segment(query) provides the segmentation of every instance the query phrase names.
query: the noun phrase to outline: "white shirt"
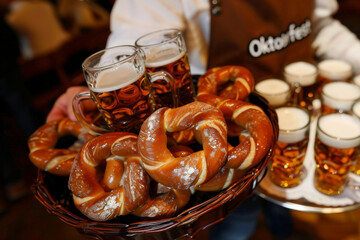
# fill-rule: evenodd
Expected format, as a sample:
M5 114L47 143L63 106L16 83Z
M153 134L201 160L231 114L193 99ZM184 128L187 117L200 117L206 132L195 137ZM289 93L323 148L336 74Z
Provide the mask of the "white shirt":
M176 28L182 30L184 33L192 74L202 74L206 71L208 52L208 47L210 39L210 7L209 0L117 0L114 5L111 15L111 21L110 25L111 33L108 39L107 47L125 44L134 44L135 40L142 35L157 30L167 28ZM351 32L337 20L333 19L332 16L338 9L338 4L336 0L315 0L316 5L313 18L313 31L315 35L313 46L315 53L320 59L331 58L343 59L351 64L356 72L360 74L360 42L355 35Z

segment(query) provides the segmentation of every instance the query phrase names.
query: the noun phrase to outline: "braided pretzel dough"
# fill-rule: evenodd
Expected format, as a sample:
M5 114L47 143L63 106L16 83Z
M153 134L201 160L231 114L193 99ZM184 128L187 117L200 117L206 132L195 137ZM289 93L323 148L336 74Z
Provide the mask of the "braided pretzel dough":
M155 183L156 193L154 197L149 196L148 200L141 206L135 210L132 214L140 217L159 218L170 217L174 215L177 211L185 206L189 202L191 194L191 190L181 190L167 187L159 183Z
M143 158L143 166L152 178L158 182L166 186L179 189L188 189L192 186L196 186L208 180L215 175L220 168L225 164L227 153L227 127L222 113L217 109L205 103L197 102L193 102L175 109L163 108L159 109L149 116L144 122L141 128L138 141L139 151ZM185 157L174 157L167 147L167 132L173 132L186 130L193 127L203 148L203 150L191 154Z
M146 202L141 206L135 210L132 214L140 217L157 218L171 217L180 209L184 207L190 200L191 192L190 190L181 190L167 187L157 182L153 181L150 188L150 193ZM175 145L170 148L171 153L176 157L184 157L189 155L194 152L190 147L182 145Z
M28 146L30 151L29 156L31 162L38 168L56 175L65 176L69 175L74 159L78 152L78 149L58 149L54 148L57 143L59 138L68 135L72 135L78 138L80 145L94 137L94 136L86 132L79 123L72 121L67 118L56 120L47 123L42 126L33 133L28 140Z
M214 179L210 182L202 185L195 189L200 190L209 189L214 190L219 190L225 188L235 181L241 178L242 172L258 164L267 153L270 147L273 137L273 129L270 121L261 108L248 102L222 97L216 95L217 91L213 89L210 92L208 87L209 79L216 82L213 78L217 76L211 74L216 73L222 70L210 70L210 72L199 78L198 87L198 101L205 102L219 109L223 113L226 120L237 125L240 128L235 131L239 131L242 129L247 130L241 132L239 136L239 145L234 147L229 144L227 161L225 168L235 169L234 170L222 169ZM240 96L240 94L235 94L236 96Z
M227 66L223 67L220 67L209 69L204 75L199 78L198 85L198 96L201 96L203 94L209 94L228 98L238 100L243 100L253 91L255 82L251 73L248 69L241 66Z
M217 191L225 189L230 186L230 185L243 178L247 171L245 170L236 169L232 168L222 167L214 177L207 182L196 187L195 189L201 191Z
M85 215L91 219L97 221L106 221L114 218L120 215L126 215L133 211L145 202L148 196L150 180L140 163L141 159L137 147L137 135L131 133L117 132L103 134L93 139L85 144L75 160L69 179L69 188L72 192L75 206ZM103 174L103 167L105 170Z

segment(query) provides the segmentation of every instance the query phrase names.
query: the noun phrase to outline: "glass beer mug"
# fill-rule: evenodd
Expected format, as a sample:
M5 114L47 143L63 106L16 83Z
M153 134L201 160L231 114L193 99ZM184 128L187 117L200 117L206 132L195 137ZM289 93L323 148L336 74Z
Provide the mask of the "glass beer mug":
M321 94L322 88L325 84L330 82L337 81L342 81L349 82L349 81L353 74L353 70L351 65L348 63L344 61L337 59L327 59L318 63L319 74L318 75L318 93Z
M347 112L351 111L351 108L355 101L360 98L360 87L352 83L340 81L331 82L327 83L323 86L321 94L322 108L322 113L325 114L339 112Z
M271 79L266 79L259 82L255 85L255 91L260 95L266 99L272 107L278 107L286 104L290 101L291 95L292 90L290 85L286 82L280 79L270 78Z
M317 84L318 70L316 66L308 62L301 61L297 62L293 62L285 66L284 71L284 76L286 81L294 88L298 88L298 92L291 97L297 97L297 99L291 100L296 104L302 107L307 108L311 113L313 110L313 102L317 96Z
M145 64L148 72L167 71L174 79L176 94L175 99L177 101L175 105L181 106L189 103L195 101L195 92L190 70L185 42L181 31L177 29L165 29L163 30L155 31L140 37L136 40L135 45L144 51L146 58ZM170 107L174 107L173 101L171 101L171 89L168 82L161 80L151 82L155 93L154 97L155 97L157 105L159 105Z
M321 115L318 120L314 147L316 167L314 175L314 184L317 190L328 195L338 195L342 193L349 181L349 174L355 163L358 157L360 149L360 120L356 117L352 115L343 113L333 113L325 115Z
M102 50L90 56L83 62L82 66L86 82L91 92L83 92L75 96L73 100L73 108L75 115L82 126L94 134L101 134L112 131L118 131L138 133L143 122L155 109L155 105L151 82L160 79L168 82L170 86L174 86L172 77L168 73L160 72L155 72L151 74L147 74L145 66L145 57L142 50L130 45L123 45ZM95 103L98 110L106 123L106 127L99 126L88 120L81 106L82 102L90 99ZM171 87L171 94L176 91Z
M351 112L360 119L360 98L352 105ZM355 165L352 170L353 174L354 172L355 174L360 176L360 152L359 152L356 164Z
M350 64L344 61L337 59L329 59L321 61L318 65L319 73L319 80L322 84L322 85L328 82L335 81L349 81L352 75L352 68Z
M270 177L273 183L281 187L290 188L298 186L302 181L306 174L303 165L309 139L309 133L311 117L309 112L304 108L296 106L283 106L275 109L279 120L279 137L275 147L275 153L273 159L271 160Z

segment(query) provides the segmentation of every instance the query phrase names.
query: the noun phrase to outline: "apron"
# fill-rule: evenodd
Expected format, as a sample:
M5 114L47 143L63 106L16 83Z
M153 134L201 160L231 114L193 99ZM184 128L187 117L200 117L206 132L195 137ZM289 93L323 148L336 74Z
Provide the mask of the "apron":
M253 74L256 81L266 78L273 77L282 78L282 72L285 65L295 61L307 61L314 62L313 56L311 29L311 18L314 8L314 4L312 0L288 0L284 1L274 0L210 0L211 10L211 30L209 51L208 68L230 65L241 65L248 68Z

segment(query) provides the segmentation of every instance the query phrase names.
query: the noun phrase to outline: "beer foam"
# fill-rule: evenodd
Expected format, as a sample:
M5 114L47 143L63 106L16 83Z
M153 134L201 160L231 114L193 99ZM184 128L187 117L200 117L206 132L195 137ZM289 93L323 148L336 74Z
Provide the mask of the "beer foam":
M360 98L360 87L359 87L354 84L346 82L338 81L334 81L336 82L331 82L324 85L322 91L322 96L321 94L323 104L334 109L340 109L350 111L351 107L356 99Z
M134 82L138 79L140 78L140 76L144 75L145 69L141 72L137 72L132 64L133 63L126 63L119 66L119 67L102 71L96 76L96 82L94 87L90 87L91 91L96 92L107 92L119 89L128 85Z
M355 84L360 87L360 74L358 75L356 75L353 79L354 84Z
M179 48L175 45L170 45L165 46L161 46L151 49L146 55L146 67L156 67L163 66L176 61L185 55L185 51L181 52L179 52Z
M305 62L299 61L301 62L295 62L290 64L285 67L284 71L284 75L286 79L286 81L290 83L291 84L298 83L302 86L309 86L315 83L317 78L317 68L313 64Z
M309 128L310 122L310 117L308 113L304 110L296 107L281 107L276 109L276 111L278 118L279 128L280 132L279 133L279 137L278 141L286 143L293 143L298 142L302 140L307 136Z
M352 68L350 64L344 61L340 60L332 59L327 59L329 60L324 60L319 63L318 66L319 70L319 74L323 75L323 76L336 81L337 80L342 80L348 78L352 75Z
M332 147L341 148L350 148L355 147L360 145L360 120L353 116L345 114L339 113L329 114L321 117L318 121L317 131L317 135L322 142L327 145Z
M268 100L270 105L274 106L278 106L284 104L289 100L290 96L290 87L285 81L278 79L267 79L260 82L255 85L255 90L262 96L267 100Z
M360 118L360 100L356 102L355 102L353 106L352 107L352 111L356 116Z

